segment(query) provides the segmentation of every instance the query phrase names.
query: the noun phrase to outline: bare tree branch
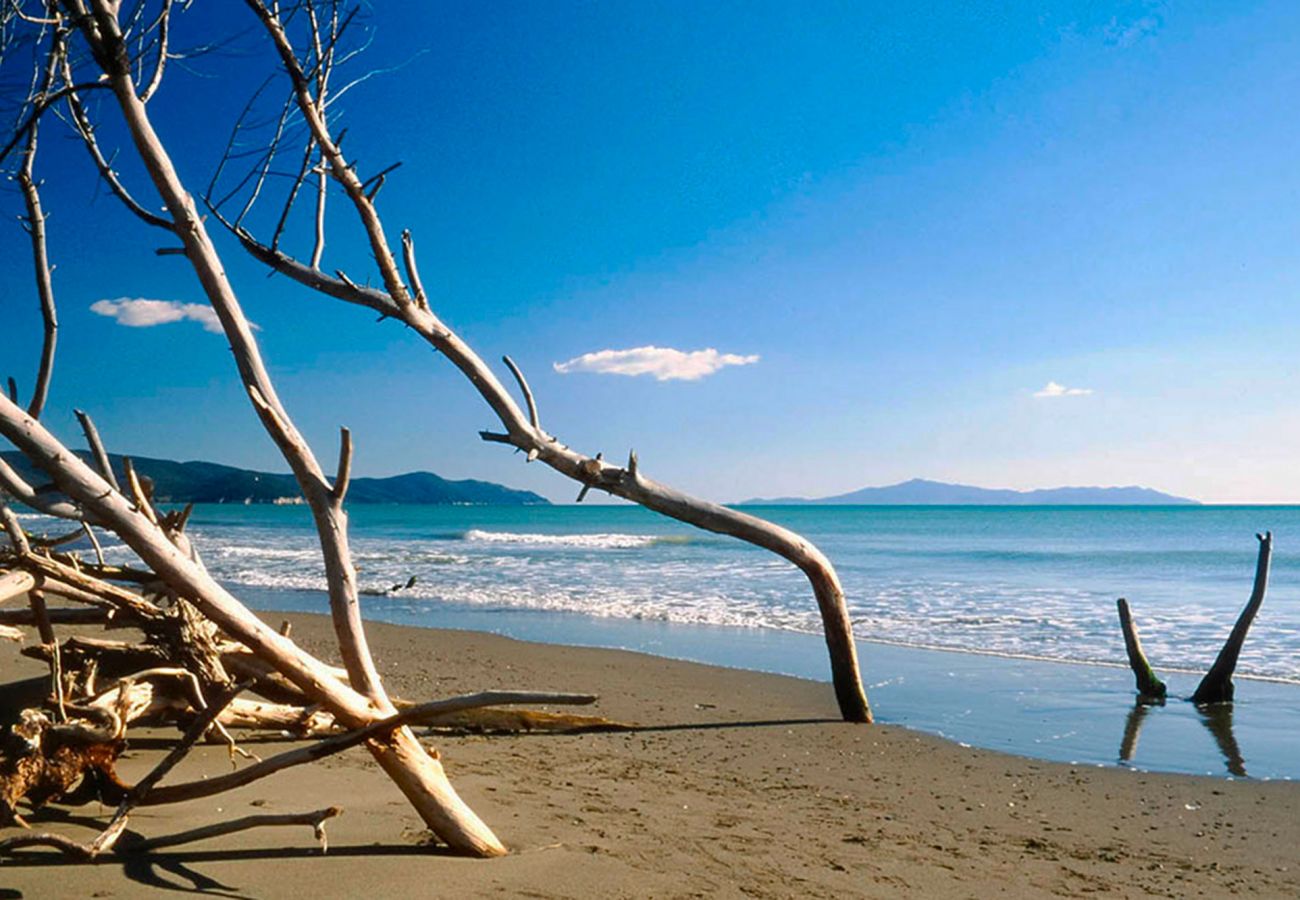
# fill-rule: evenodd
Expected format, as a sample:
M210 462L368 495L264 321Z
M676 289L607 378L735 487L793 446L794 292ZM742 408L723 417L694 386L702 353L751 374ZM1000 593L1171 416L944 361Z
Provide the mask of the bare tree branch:
M94 135L94 127L76 91L67 94L67 103L72 123L93 161L102 181L127 209L150 226L171 230L171 222L146 210L127 190L112 167L111 163L103 154ZM63 78L66 83L72 84L72 72L65 55L63 62Z
M92 454L100 473L114 490L121 490L112 468L109 456L102 442L97 429L89 414L79 409L74 409L74 413L81 427L86 438L88 447Z
M259 827L308 825L312 827L316 838L321 844L322 853L327 852L327 841L324 825L327 820L343 813L342 808L332 806L312 812L301 813L253 815L156 838L145 840L128 848L122 848L127 852L147 852L158 849L197 841Z
M157 29L157 37L156 61L153 74L149 83L140 94L141 103L147 103L161 85L166 62L168 57L170 22L172 11L173 0L163 0L162 7L154 24L149 30Z
M331 494L333 501L341 506L345 498L348 489L350 477L353 446L350 429L340 428L340 447L337 472Z
M277 444L296 477L315 519L324 557L333 618L343 659L353 686L368 699L364 709L357 709L336 681L324 690L304 675L319 665L314 659L289 653L282 638L265 635L264 626L247 621L252 615L217 586L191 559L180 560L155 545L160 528L121 508L112 494L96 502L112 509L118 534L183 596L194 597L206 614L233 635L230 626L238 620L239 638L255 652L277 660L278 668L313 696L323 694L358 725L393 712L370 656L361 622L355 575L348 549L345 512L332 501L331 490L312 451L293 426L277 396L252 333L207 230L155 130L134 86L115 6L107 0L90 0L92 18L78 23L112 89L141 160L163 200L187 255L232 347L239 374L267 432ZM497 838L454 792L440 767L405 729L382 744L371 744L371 752L436 834L460 851L489 856L506 852ZM0 405L0 428L31 457L42 458L43 441L34 441L30 429L17 440ZM67 469L78 461L66 460L55 476L65 490L84 489L85 466L73 479Z
M38 144L39 120L34 118L28 130L21 164L16 177L23 196L26 210L26 229L30 238L34 273L44 324L43 343L38 373L28 411L34 418L39 418L45 406L53 371L58 325L52 282L52 271L48 258L45 222L47 217L42 208L38 186L33 174ZM46 61L33 102L34 106L44 107L65 49L65 33L57 26L53 31Z

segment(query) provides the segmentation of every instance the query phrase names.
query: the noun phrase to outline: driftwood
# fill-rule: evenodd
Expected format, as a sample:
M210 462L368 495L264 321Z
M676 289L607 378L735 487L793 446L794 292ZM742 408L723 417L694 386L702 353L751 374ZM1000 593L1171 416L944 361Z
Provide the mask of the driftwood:
M109 850L119 854L143 853L260 827L305 825L311 827L323 854L329 850L324 824L330 819L342 814L343 808L332 806L319 810L301 813L252 815L167 835L131 842L123 846L118 842L125 829L125 818L110 832L101 833L94 843L81 843L53 833L32 833L20 835L0 841L0 855L7 855L27 847L51 847L76 862L90 862Z
M1135 674L1139 695L1144 698L1163 699L1167 694L1167 686L1155 674L1142 647L1136 626L1133 622L1128 603L1125 598L1119 598L1117 602L1118 612L1130 666Z
M22 571L13 571L0 574L0 603L18 596L22 596L35 587L36 581L30 573Z
M1255 535L1260 545L1251 595L1214 662L1189 700L1199 706L1232 702L1235 689L1232 679L1247 634L1263 602L1266 591L1272 552L1272 532ZM1135 675L1140 700L1163 701L1167 692L1166 686L1155 674L1144 652L1126 599L1120 598L1117 602L1118 611L1129 663ZM1140 716L1133 727L1135 744L1137 730L1140 726Z
M801 569L811 584L822 619L836 697L845 720L870 723L871 712L861 680L852 627L840 581L831 563L817 548L796 533L746 513L696 498L653 480L640 471L634 450L624 468L608 463L599 452L593 457L572 450L542 428L535 398L519 367L506 356L504 360L528 407L525 413L482 358L432 311L419 276L411 233L402 232L405 280L390 245L374 200L386 172L364 181L340 147L340 139L327 122L325 87L333 59L318 52L322 42L332 47L340 36L309 16L311 42L305 59L295 49L279 11L258 0L246 0L269 36L289 79L293 101L307 128L307 152L318 148L324 170L341 188L362 227L379 270L382 288L361 286L340 271L331 276L320 269L321 217L317 215L317 238L309 265L281 251L279 241L289 209L308 173L305 169L294 183L273 237L267 242L259 241L242 223L265 180L261 177L239 216L231 220L221 213L221 202L208 191L208 206L251 255L276 271L321 294L369 308L404 325L448 358L468 379L499 420L504 432L481 431L483 440L515 446L529 461L538 460L582 485L579 501L592 489L603 490L699 528L735 537L780 555ZM278 130L265 158L267 167L276 153L282 132Z
M32 487L9 466L0 466L0 491L34 509L77 522L99 550L92 527L108 527L140 558L145 568L128 572L33 548L21 528L6 524L12 549L0 563L7 597L26 593L58 698L52 715L29 709L8 733L4 785L7 808L75 796L78 780L113 784L111 764L131 723L158 714L203 714L203 694L224 690L230 679L217 646L217 629L305 698L295 715L319 712L336 726L363 731L362 742L436 835L457 851L484 856L504 853L503 845L451 789L438 759L421 745L385 693L364 639L344 512L352 439L344 429L337 472L328 477L280 402L216 249L150 120L146 104L162 77L172 3L165 3L152 24L136 16L120 22L118 4L104 0L66 0L42 5L29 16L18 2L3 6L0 41L28 26L39 70L13 138L0 151L0 163L16 148L21 149L20 176L46 333L34 397L25 409L18 404L16 386L0 402L0 432L52 481ZM108 467L101 439L87 415L78 414L99 471L83 462L39 423L53 367L56 327L50 264L44 253L45 218L35 194L38 127L49 108L66 99L71 120L112 192L148 224L166 230L178 240L232 346L238 374L266 431L280 448L316 518L345 677L257 619L207 573L185 533L186 514L157 511L147 487L128 464L120 484ZM153 660L126 661L133 648L82 645L70 671L60 670L61 646L54 640L42 592L93 605L105 619L136 625L174 671L194 681L184 691L160 686L157 670L134 671L105 692L93 689L100 661L113 656L128 669ZM142 165L163 202L165 215L144 212L106 162L79 94L94 89L110 94ZM120 811L91 849L101 853L120 835L126 815ZM135 52L151 41L162 46L143 89L136 74L150 67ZM211 728L241 709L233 701L212 712ZM80 82L73 73L84 66L91 70ZM546 702L566 702L563 696L545 695Z
M0 822L18 823L46 803L111 802L119 805L95 841L84 845L55 835L31 834L0 841L0 855L42 845L83 860L116 851L134 808L207 796L358 745L373 756L433 833L455 851L475 856L499 856L506 848L449 784L437 751L426 750L411 729L562 730L624 727L599 717L504 709L502 705L591 703L593 695L496 691L410 704L387 695L366 642L345 507L353 449L352 434L342 428L336 466L328 473L281 400L206 223L152 123L148 103L164 80L172 16L186 5L160 0L156 15L146 17L144 1L126 12L113 0L16 0L0 5L0 59L11 41L25 41L23 58L35 61L30 90L11 136L0 144L0 166L9 165L21 193L42 322L40 359L29 402L22 404L15 378L0 399L0 434L49 480L34 485L0 460L0 514L9 545L0 548L0 602L25 598L27 609L0 609L0 637L33 627L38 640L24 651L49 665L48 699L26 708L0 737ZM90 453L87 463L40 422L53 378L58 325L39 174L39 135L59 109L111 194L145 224L170 235L162 253L184 257L229 342L237 375L261 424L294 475L316 523L341 667L305 651L282 629L265 624L208 572L186 529L190 510L159 510L149 485L126 459L119 478L90 414L75 410ZM689 497L645 477L633 452L624 468L572 451L542 429L536 399L518 365L504 361L525 400L526 414L483 361L431 312L408 233L403 235L403 278L373 202L392 166L362 181L326 117L327 85L348 16L308 0L289 19L256 0L247 0L289 76L292 93L243 211L250 209L271 170L270 162L291 114L307 123L308 145L273 237L261 246L237 220L228 223L248 251L313 288L399 319L451 359L478 389L506 430L483 438L512 445L582 484L582 495L599 488L708 530L730 534L777 552L806 572L822 612L837 697L846 720L871 721L842 591L831 563L798 535L742 513ZM359 218L381 273L382 291L321 273L326 179L338 185ZM184 734L151 774L134 786L122 783L113 766L132 728L146 722L176 723ZM86 95L92 91L114 112L159 201L138 202L100 145ZM277 250L299 188L317 178L314 242L308 266ZM229 746L234 771L195 782L161 784L170 769L205 737ZM240 764L230 728L269 729L316 741L266 760ZM263 825L308 823L319 832L332 808L286 817L255 816L133 845L148 849ZM5 504L10 501L72 523L67 534L33 539ZM138 560L127 565L106 565L97 530L111 531ZM56 634L54 626L133 628L139 635L121 639ZM307 29L313 39L304 64L291 45L285 22ZM93 561L66 549L81 536L90 543Z
M1235 690L1232 679L1244 641L1264 599L1267 586L1272 550L1272 533L1256 534L1260 545L1252 593L1218 656L1193 695L1192 702L1199 704L1230 702L1233 698Z

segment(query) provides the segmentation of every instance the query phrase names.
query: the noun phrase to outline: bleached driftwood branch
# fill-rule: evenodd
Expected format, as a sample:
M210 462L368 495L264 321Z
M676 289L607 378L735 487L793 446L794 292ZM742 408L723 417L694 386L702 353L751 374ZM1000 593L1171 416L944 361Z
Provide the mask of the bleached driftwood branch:
M196 566L190 561L181 564L169 550L165 560L158 555L156 523L138 521L138 512L132 515L132 538L140 540L142 549L132 545L174 590L206 600L213 619L230 631L222 617L246 633L231 632L268 660L311 696L324 700L343 720L359 725L395 712L385 694L366 645L356 594L355 576L347 544L346 517L314 455L279 400L221 260L153 124L134 81L117 5L106 0L69 0L74 21L110 87L139 158L164 203L171 231L177 236L231 344L239 374L261 422L292 469L315 518L324 556L333 620L354 695L333 680L321 681L307 675L320 665L305 655L287 654L278 635L268 635L233 598L211 593L212 583L195 592ZM454 792L439 766L406 729L397 731L387 741L370 743L371 752L412 802L433 831L458 850L483 855L503 854L505 848Z
M289 78L299 110L332 176L351 204L363 228L380 273L383 289L364 287L345 277L326 275L315 262L307 266L278 249L275 243L261 243L239 223L221 218L251 255L297 282L332 297L369 308L401 322L442 353L467 377L504 426L505 433L483 432L484 440L508 443L584 486L603 490L699 528L736 537L783 556L803 571L813 588L823 622L836 696L845 720L871 722L871 712L861 680L851 624L841 584L831 562L812 544L792 531L748 514L696 498L643 476L632 462L624 469L572 450L541 429L534 398L521 371L508 358L506 362L519 383L529 409L526 416L499 380L474 350L431 311L419 280L412 240L404 233L403 251L416 296L404 283L374 203L354 165L347 160L329 126L323 98L313 95L312 83L289 38L284 22L277 11L259 0L246 0L268 33Z

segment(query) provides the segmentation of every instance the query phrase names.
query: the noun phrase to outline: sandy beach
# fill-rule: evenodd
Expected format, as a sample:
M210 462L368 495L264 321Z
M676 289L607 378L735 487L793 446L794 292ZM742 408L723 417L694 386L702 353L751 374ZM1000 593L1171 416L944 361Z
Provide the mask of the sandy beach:
M329 824L329 852L323 857L307 827L253 831L136 858L113 857L91 866L68 864L52 852L34 851L0 863L0 897L130 897L189 891L232 897L440 896L625 897L726 896L731 897L1300 896L1300 784L1143 773L1045 762L973 749L893 726L850 726L837 721L830 688L817 682L668 660L634 653L530 644L488 634L371 625L371 646L392 692L416 700L497 687L599 692L598 714L639 726L635 731L585 734L433 735L455 785L514 852L489 863L453 858L426 847L419 822L363 750L295 769L214 799L138 811L132 828L151 836L256 812L292 812L338 805L346 812ZM324 617L293 614L294 637L314 652L329 655L333 637ZM228 770L224 749L206 745L170 777L177 779ZM86 839L95 808L45 814L40 826ZM119 767L127 778L138 777L159 757L162 741L137 739ZM0 647L5 682L40 674L40 666ZM249 745L264 757L279 744Z

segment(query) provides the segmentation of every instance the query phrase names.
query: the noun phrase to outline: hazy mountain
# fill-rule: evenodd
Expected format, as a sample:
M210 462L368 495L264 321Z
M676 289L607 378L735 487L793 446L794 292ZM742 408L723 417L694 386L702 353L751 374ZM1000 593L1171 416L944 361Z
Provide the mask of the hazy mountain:
M1174 496L1140 486L1110 487L1065 487L1020 491L1005 489L991 489L919 479L913 479L893 485L878 487L868 487L848 493L816 499L800 498L758 498L744 501L744 505L824 504L829 505L1197 505L1199 501Z
M259 472L203 461L180 462L142 457L131 457L137 473L153 481L155 500L168 503L270 503L300 497L293 475ZM352 504L401 503L439 505L465 504L482 505L544 505L550 502L533 492L511 489L495 483L473 480L448 480L429 472L414 472L385 478L354 477L350 483L348 502ZM44 485L50 479L34 468L18 451L4 451L0 456L34 486ZM113 454L110 461L122 480L121 456ZM89 459L89 453L77 451L83 459Z

